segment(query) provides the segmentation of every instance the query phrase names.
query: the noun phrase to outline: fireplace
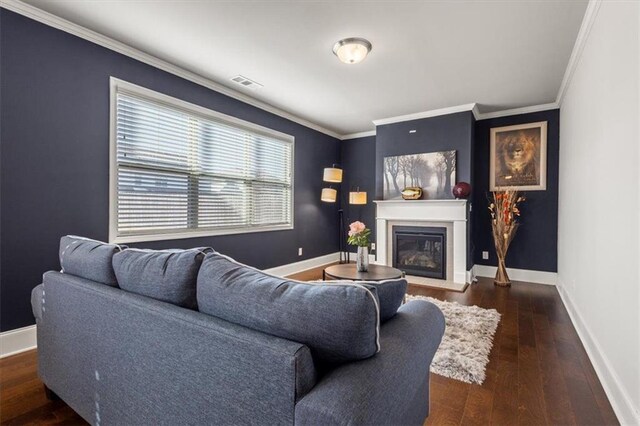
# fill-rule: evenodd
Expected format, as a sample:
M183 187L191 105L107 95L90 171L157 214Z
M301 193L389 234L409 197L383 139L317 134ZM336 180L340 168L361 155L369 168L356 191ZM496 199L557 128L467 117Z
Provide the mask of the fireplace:
M401 270L407 274L446 280L447 261L446 257L447 249L447 229L443 227L392 226L392 266Z
M451 284L451 288L461 292L471 279L471 274L466 270L467 262L467 228L468 208L466 200L376 200L376 255L376 263L388 266L396 265L395 257L393 228L402 227L441 227L446 229L446 250L442 250L446 257L446 265L444 274L445 279L418 276L412 273L407 273L411 280L411 284L444 286Z

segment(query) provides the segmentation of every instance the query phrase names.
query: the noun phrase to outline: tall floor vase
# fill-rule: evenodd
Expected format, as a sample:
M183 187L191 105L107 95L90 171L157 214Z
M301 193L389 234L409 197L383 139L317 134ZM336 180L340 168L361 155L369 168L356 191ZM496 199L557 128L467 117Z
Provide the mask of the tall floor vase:
M524 197L519 196L517 191L510 189L503 191L493 191L493 199L489 207L492 219L492 234L496 251L498 262L497 272L494 281L495 286L509 287L511 283L507 273L505 261L509 247L515 235L519 225L517 219L520 215L520 211L517 204L524 201Z
M511 285L511 282L506 269L505 261L504 257L498 257L498 266L496 274L494 281L494 284L497 286L507 287Z

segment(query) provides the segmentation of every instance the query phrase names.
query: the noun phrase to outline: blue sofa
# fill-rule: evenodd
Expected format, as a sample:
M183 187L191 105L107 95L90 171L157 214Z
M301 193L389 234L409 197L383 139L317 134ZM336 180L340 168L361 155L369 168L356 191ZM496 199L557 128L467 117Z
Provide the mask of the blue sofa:
M211 315L122 289L113 283L109 285L73 274L63 265L64 272L51 271L44 274L43 283L32 291L32 305L37 324L38 372L45 385L92 425L168 424L321 424L423 424L429 412L429 367L444 332L444 317L436 306L425 301L412 301L401 306L395 315L377 328L378 352L366 358L351 361L326 362L318 358L312 346L267 333ZM95 272L90 261L81 266ZM283 282L275 287L282 294Z

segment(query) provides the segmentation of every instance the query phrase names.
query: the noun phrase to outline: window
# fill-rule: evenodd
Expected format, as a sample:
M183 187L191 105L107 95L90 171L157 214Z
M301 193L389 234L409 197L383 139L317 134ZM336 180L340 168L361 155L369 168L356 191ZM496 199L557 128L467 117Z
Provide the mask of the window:
M289 229L293 229L293 168L294 138L290 136L191 104L112 78L111 84L111 200L110 240L114 242L130 242Z

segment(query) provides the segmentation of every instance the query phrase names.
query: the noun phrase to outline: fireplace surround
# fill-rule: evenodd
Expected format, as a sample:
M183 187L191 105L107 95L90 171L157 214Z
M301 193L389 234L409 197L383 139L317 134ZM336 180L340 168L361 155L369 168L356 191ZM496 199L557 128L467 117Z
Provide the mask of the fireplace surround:
M466 268L467 248L467 200L377 200L376 205L376 263L389 266L393 265L393 226L420 227L443 227L447 228L446 239L446 280L421 277L432 282L453 283L462 286L471 281L471 277ZM407 272L408 276L416 276L412 273Z

